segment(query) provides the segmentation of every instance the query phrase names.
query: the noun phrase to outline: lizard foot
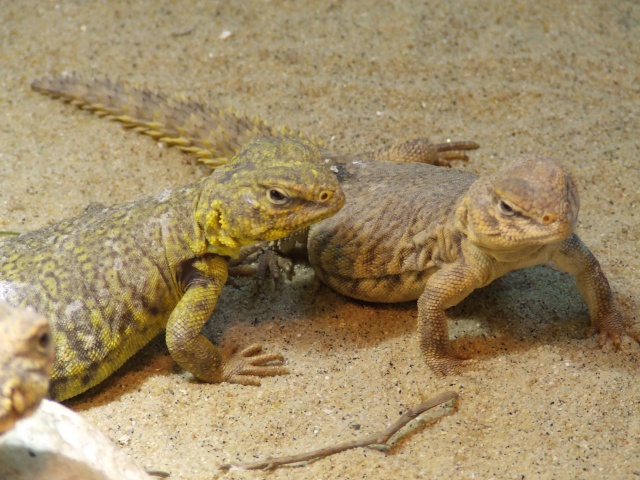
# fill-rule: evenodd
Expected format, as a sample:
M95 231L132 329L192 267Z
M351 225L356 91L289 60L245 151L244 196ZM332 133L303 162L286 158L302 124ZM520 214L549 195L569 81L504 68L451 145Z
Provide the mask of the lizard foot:
M593 321L588 333L590 335L598 335L598 346L603 347L610 338L613 345L616 350L621 350L621 337L628 336L640 345L640 333L632 329L632 322L624 320L621 315L617 310L613 310L600 316Z
M459 355L453 354L438 355L432 354L425 354L427 364L437 375L442 376L457 374L462 373L467 368L474 365L477 361L473 359L469 359Z
M223 381L231 383L256 386L260 385L260 377L284 375L289 373L288 369L282 366L284 358L281 354L275 353L262 353L262 347L257 344L253 344L237 352L232 352L225 363L223 370Z
M277 289L278 284L282 281L283 277L291 281L293 274L293 264L292 260L281 255L278 252L271 249L266 249L263 254L258 260L258 265L256 275L256 282L257 292L260 293L267 279L271 279L273 288Z
M448 142L436 144L432 144L427 138L415 138L410 140L396 142L389 147L382 148L374 154L374 158L378 160L384 160L396 162L411 162L424 163L433 165L451 167L451 160L469 160L465 152L479 148L477 143L469 141Z
M277 290L279 284L285 279L291 281L293 274L293 261L285 256L287 253L280 253L280 246L275 242L264 242L255 246L245 247L241 250L241 255L238 259L230 260L228 268L229 278L237 276L254 277L256 284L256 293L260 294L263 290L265 283L270 281L274 290ZM253 263L257 265L250 265Z

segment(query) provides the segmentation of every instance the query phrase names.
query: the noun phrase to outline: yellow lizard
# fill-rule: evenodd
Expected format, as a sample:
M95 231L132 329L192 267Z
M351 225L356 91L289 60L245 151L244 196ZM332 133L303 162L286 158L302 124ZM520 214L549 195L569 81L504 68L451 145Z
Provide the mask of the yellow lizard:
M260 354L260 346L254 345L226 358L199 332L211 315L227 276L227 261L247 245L280 238L330 216L344 205L344 196L335 177L326 167L317 147L299 139L259 139L243 148L230 162L199 182L125 204L91 210L80 216L37 231L0 241L0 299L14 306L30 306L50 318L55 348L55 357L50 392L53 399L62 400L77 395L102 381L165 328L168 348L175 361L199 379L209 382L228 382L258 385L257 377L287 373L281 365L265 365L283 358L278 354Z

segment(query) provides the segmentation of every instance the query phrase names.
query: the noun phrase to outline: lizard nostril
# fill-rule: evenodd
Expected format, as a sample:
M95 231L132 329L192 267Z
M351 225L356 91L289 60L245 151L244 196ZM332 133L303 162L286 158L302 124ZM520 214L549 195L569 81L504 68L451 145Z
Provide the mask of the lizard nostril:
M332 196L332 192L330 191L324 191L320 194L319 198L320 202L325 202L329 200Z
M542 222L547 225L554 221L555 220L555 216L551 214L545 214L542 218Z

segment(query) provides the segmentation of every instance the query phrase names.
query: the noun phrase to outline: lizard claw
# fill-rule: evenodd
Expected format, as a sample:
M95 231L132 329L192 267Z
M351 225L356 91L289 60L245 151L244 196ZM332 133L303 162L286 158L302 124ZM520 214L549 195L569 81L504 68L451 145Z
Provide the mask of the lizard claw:
M258 293L262 292L265 283L269 278L272 282L273 288L277 289L278 285L284 277L290 282L293 275L293 264L292 260L281 255L275 250L269 248L264 250L262 255L258 259L258 264L256 274L256 288Z
M621 344L621 337L628 336L640 345L640 334L632 329L632 323L623 319L620 313L616 309L601 315L592 321L592 325L588 331L589 335L598 335L598 346L602 347L606 344L608 340L611 340L613 347L618 351L622 349Z
M293 274L293 261L279 252L279 245L274 242L264 242L261 244L250 247L244 247L241 251L241 256L237 259L230 261L228 266L229 278L233 276L252 276L255 278L257 295L261 293L266 282L271 281L274 291L284 279L291 281ZM256 265L249 265L256 262Z
M281 354L275 353L262 353L262 347L258 344L253 344L237 352L233 352L225 363L223 371L223 381L231 383L256 386L260 385L260 377L283 375L289 373L288 369L283 366L284 358Z

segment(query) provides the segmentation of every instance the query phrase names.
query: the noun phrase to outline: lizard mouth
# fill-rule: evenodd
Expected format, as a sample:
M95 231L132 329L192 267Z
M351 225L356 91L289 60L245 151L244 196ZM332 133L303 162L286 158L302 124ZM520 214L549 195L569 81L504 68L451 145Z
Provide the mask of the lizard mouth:
M544 218L539 222L532 221L520 223L511 223L508 228L501 228L489 232L480 230L473 235L472 241L481 247L492 250L505 252L508 251L518 251L524 248L535 246L542 246L563 241L571 235L574 231L576 222L571 218L557 218L557 217L545 223ZM545 216L551 218L550 214Z

